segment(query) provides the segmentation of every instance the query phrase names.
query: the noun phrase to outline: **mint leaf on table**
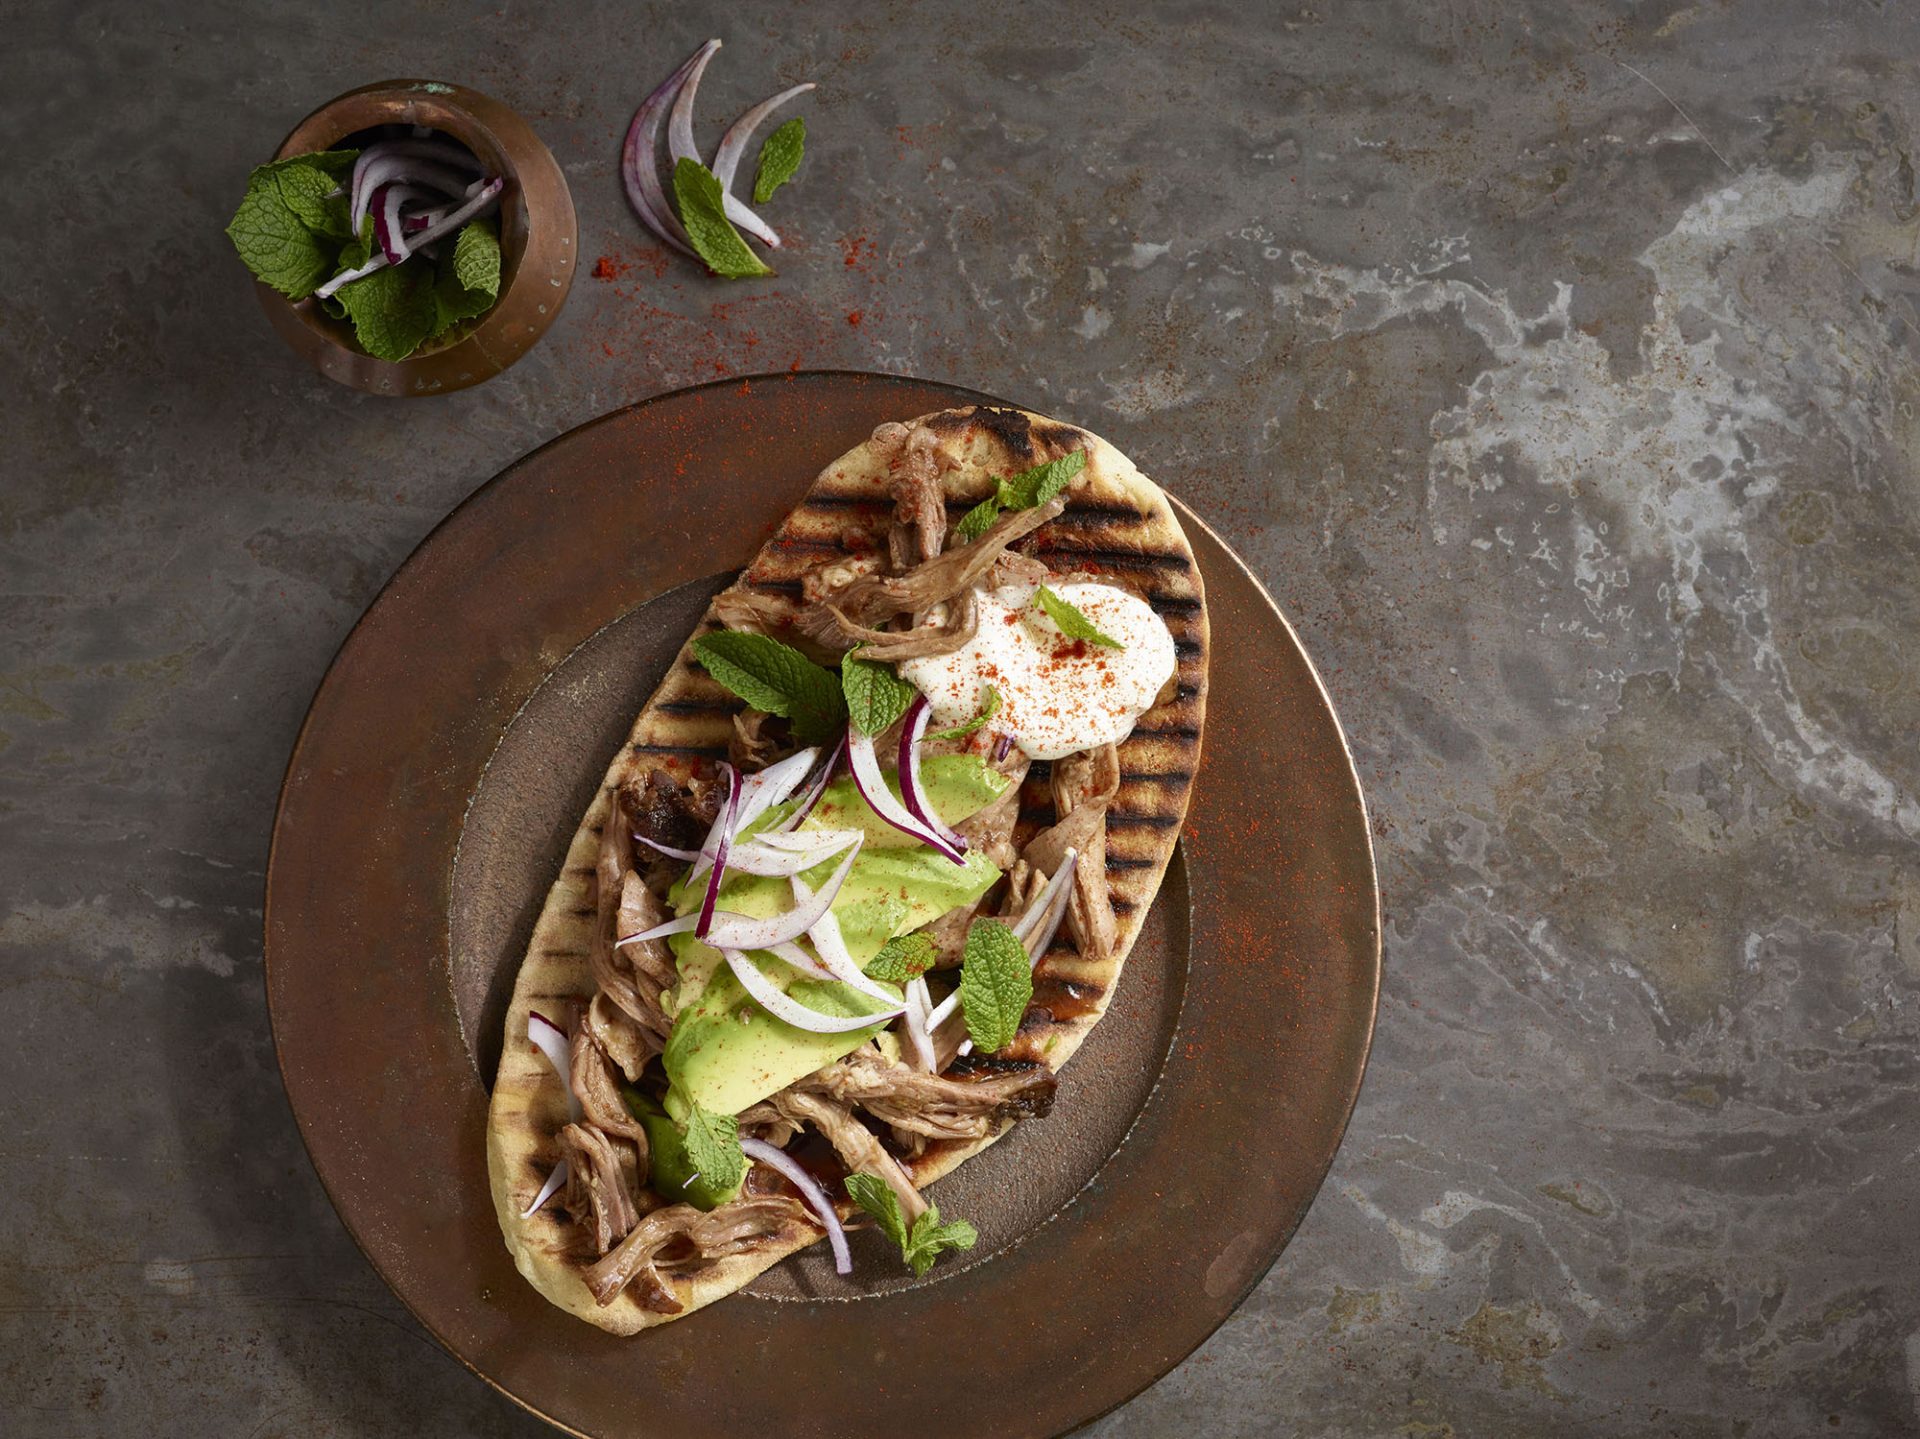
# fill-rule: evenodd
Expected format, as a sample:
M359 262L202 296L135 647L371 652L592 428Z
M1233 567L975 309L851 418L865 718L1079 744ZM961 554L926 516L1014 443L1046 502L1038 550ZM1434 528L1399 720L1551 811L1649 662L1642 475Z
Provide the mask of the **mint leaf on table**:
M790 180L800 165L804 151L805 127L803 119L796 117L784 123L768 136L761 149L753 192L753 201L757 206L767 203L780 186Z
M239 256L256 278L293 300L305 298L334 271L335 247L306 225L284 195L278 175L264 166L250 177L247 192L226 230Z
M936 949L931 939L923 934L915 933L890 939L864 968L867 977L893 984L905 984L922 975L931 968L936 957Z
M972 1249L977 1242L978 1236L974 1226L963 1220L941 1223L937 1205L931 1204L914 1224L907 1242L903 1247L904 1258L917 1277L924 1275L942 1253L949 1249Z
M865 735L879 735L901 717L917 695L916 687L897 675L891 664L863 659L855 651L842 660L841 681L848 712L853 724Z
M1114 649L1125 649L1122 643L1104 634L1077 608L1043 584L1036 592L1035 599L1051 620L1067 637L1086 641Z
M692 158L680 158L675 165L673 180L679 216L695 251L714 273L726 278L746 278L771 275L775 272L755 255L725 215L723 190L714 174Z
M696 638L692 647L697 659L717 681L758 710L787 718L803 743L821 743L835 738L849 717L839 678L815 663L795 649L768 636L738 631L719 631Z
M711 1113L693 1104L686 1126L685 1148L688 1161L706 1184L716 1192L730 1191L740 1184L748 1168L748 1162L740 1146L737 1121L733 1116Z
M459 322L484 314L497 300L501 271L501 253L496 224L492 220L480 217L460 228L449 253L443 253L436 271L435 298L438 315L433 333L436 337Z
M1013 1041L1032 996L1032 960L1009 926L996 919L979 919L971 926L966 940L959 991L969 1037L978 1051L993 1054Z
M420 265L389 265L341 287L335 294L353 325L357 341L370 356L389 361L403 360L434 332L438 319L433 272Z
M979 538L998 518L1002 509L1019 510L1046 504L1066 489L1073 479L1085 468L1085 451L1076 450L1066 455L1031 468L1000 482L995 492L968 511L954 527L953 536L962 543Z
M972 734L989 722L1001 709L1001 699L999 693L992 685L985 685L985 699L982 710L968 721L958 726L928 734L925 739L958 739Z

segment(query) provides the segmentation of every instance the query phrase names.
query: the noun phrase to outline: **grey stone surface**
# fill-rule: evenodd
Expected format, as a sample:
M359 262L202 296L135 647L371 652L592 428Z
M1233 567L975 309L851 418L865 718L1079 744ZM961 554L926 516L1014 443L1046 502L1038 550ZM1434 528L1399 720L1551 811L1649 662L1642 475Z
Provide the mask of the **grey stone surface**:
M1920 1242L1914 1225L1920 933L1917 658L1915 21L1899 7L1823 4L970 5L241 5L4 7L0 115L12 185L0 245L0 939L8 1024L0 1244L0 1427L36 1435L532 1435L541 1429L436 1348L360 1260L307 1167L273 1067L260 974L260 892L275 787L311 690L356 615L435 520L515 455L620 402L713 376L807 365L877 368L971 383L1095 426L1192 501L1262 573L1326 669L1377 817L1389 965L1373 1069L1344 1152L1292 1248L1244 1308L1188 1364L1092 1431L1101 1436L1903 1434L1920 1427ZM529 360L479 391L415 404L365 399L306 373L267 329L220 232L249 167L313 103L395 72L466 80L521 107L567 167L588 259L609 257ZM656 260L619 196L615 151L638 94L709 32L725 35L706 114L813 77L808 167L778 209L794 240L777 283L735 290Z

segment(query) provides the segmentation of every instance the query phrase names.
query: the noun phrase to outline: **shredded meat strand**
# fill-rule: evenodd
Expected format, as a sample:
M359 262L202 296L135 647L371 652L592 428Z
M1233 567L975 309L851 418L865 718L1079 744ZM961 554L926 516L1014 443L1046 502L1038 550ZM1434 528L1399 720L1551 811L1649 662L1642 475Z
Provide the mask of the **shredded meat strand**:
M1066 922L1084 960L1105 961L1111 957L1115 940L1115 923L1106 871L1106 814L1119 789L1120 769L1116 745L1112 743L1064 758L1052 767L1051 786L1058 822L1030 842L1025 853L1030 862L1054 871L1064 858L1064 846L1071 842L1081 853L1075 868Z
M888 540L889 556L897 573L940 555L947 529L941 473L953 463L940 445L939 435L927 426L882 425L874 434L875 441L898 446L890 462L893 473L891 492L895 500L895 513Z
M648 1171L650 1154L645 1128L628 1112L610 1068L608 1057L600 1048L590 1028L584 1022L574 1030L570 1043L570 1081L573 1092L578 1097L586 1121L602 1133L624 1139L633 1145L639 1160L638 1171L643 1182Z
M745 772L753 772L766 767L793 750L794 746L764 732L772 716L758 710L749 709L732 717L733 735L729 742L729 758L736 767Z
M615 1248L585 1270L583 1276L600 1306L608 1304L630 1285L638 1285L637 1302L651 1312L677 1314L685 1307L663 1280L658 1269L686 1270L744 1250L754 1243L779 1234L806 1214L797 1201L781 1195L737 1200L706 1213L685 1204L660 1209L642 1219ZM672 1257L661 1258L669 1245L679 1250Z
M977 1140L997 1131L1003 1124L1022 1117L1044 1117L1052 1108L1057 1080L1044 1063L1031 1062L992 1078L973 1081L951 1079L890 1063L869 1046L801 1082L847 1105L858 1105L897 1132L939 1139Z
M928 1206L898 1161L884 1148L879 1139L856 1118L845 1104L818 1094L791 1088L773 1096L771 1103L778 1112L796 1122L810 1125L825 1137L849 1172L866 1172L885 1180L900 1202L902 1213L910 1225Z
M895 661L953 653L972 640L977 631L978 609L976 595L970 590L948 606L946 615L936 623L919 625L905 630L880 630L856 621L835 602L826 599L804 611L798 623L803 632L840 653L861 646L863 658L881 661Z
M604 1255L639 1223L632 1162L623 1162L617 1143L591 1124L572 1123L562 1128L556 1138L569 1170L562 1202L570 1214L587 1228L596 1255Z

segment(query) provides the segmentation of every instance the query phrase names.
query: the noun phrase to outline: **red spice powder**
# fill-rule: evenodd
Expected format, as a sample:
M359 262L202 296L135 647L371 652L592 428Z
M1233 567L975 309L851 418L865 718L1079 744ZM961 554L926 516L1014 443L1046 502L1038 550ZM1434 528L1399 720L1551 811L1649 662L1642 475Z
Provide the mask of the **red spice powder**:
M863 317L863 311L855 310L847 313L847 323L853 327L857 327L861 324Z
M631 263L615 255L602 255L597 259L592 272L594 278L602 280L612 280L623 277L632 269Z

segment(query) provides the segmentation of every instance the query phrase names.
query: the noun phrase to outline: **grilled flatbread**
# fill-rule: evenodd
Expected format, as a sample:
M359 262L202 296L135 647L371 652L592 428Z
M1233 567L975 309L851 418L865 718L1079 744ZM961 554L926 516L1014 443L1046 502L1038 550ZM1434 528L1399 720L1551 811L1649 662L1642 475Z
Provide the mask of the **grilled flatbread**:
M1043 1057L1056 1069L1067 1061L1104 1012L1177 842L1200 749L1207 688L1208 629L1201 575L1167 496L1112 445L1070 426L1019 410L969 406L912 421L937 433L947 517L956 520L1009 476L1073 448L1085 449L1088 461L1067 493L1066 509L1019 546L1058 575L1089 574L1144 598L1172 632L1177 654L1175 678L1118 747L1120 786L1107 815L1103 854L1113 910L1111 957L1089 960L1067 945L1051 949L1036 969L1034 1000L1009 1055ZM615 790L657 768L685 781L726 756L740 702L694 661L689 640L636 722L572 842L537 924L514 990L490 1112L488 1150L492 1192L505 1239L522 1274L553 1303L602 1328L624 1335L679 1316L738 1290L767 1268L823 1235L800 1209L742 1251L661 1276L682 1308L676 1315L645 1308L630 1288L600 1305L581 1275L597 1254L578 1223L555 1203L522 1217L561 1156L555 1135L569 1121L566 1091L527 1034L530 1011L556 1016L587 1002L597 989L589 962L596 922L596 861ZM773 616L800 605L801 576L839 555L886 554L895 501L889 489L900 427L892 425L830 465L732 587L715 600L696 634L714 630L743 601ZM999 1136L975 1141L937 1140L903 1165L922 1190ZM1046 764L1037 762L1025 778L1014 842L1019 847L1053 818ZM1073 1114L1061 1109L1040 1123L1071 1125Z

